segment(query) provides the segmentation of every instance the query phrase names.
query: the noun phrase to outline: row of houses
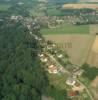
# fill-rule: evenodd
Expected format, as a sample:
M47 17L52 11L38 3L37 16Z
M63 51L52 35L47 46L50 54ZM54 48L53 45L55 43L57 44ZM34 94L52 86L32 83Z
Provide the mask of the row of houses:
M53 60L49 58L49 57L42 53L43 54L38 54L38 55L40 58L41 62L46 64L47 65L46 70L51 74L56 74L60 72L62 72L63 68L56 64L54 63L56 62L51 61ZM61 56L63 55L58 55L59 58L63 57Z

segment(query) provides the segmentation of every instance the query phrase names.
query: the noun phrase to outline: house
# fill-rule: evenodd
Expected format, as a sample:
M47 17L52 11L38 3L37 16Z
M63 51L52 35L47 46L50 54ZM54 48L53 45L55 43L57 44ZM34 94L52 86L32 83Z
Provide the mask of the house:
M44 54L38 54L39 57L44 57Z
M10 19L13 20L17 20L15 21L20 20L24 18L20 15L16 16L12 15Z
M60 19L58 19L56 20L57 24L61 24L64 23L64 20Z
M56 56L59 58L62 58L63 56L64 55L60 54Z
M49 60L46 58L41 58L42 63L43 62L47 62Z
M13 15L12 17L11 15L11 20L17 20L18 18L18 17Z
M70 91L68 94L69 97L73 97L79 95L79 91Z
M51 45L54 47L56 47L56 45L54 44Z
M43 62L47 62L48 60L47 56L46 58L45 55L43 53L42 54L38 54L38 56L39 56L41 61Z
M42 38L38 38L39 41L42 41Z
M48 68L48 72L50 73L57 74L58 72L58 70L56 66L54 65L50 65Z
M66 80L66 84L72 86L74 86L76 82L76 80L74 78L70 77Z

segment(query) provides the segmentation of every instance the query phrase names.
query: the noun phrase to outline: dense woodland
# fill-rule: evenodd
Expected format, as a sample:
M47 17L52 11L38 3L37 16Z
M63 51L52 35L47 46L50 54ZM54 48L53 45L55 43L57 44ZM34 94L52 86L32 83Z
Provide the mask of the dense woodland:
M10 17L12 14L16 14L16 15L21 13L24 18L30 17L28 14L28 13L25 9L23 13L20 7L19 9L12 9L14 10L9 9L9 11L0 12L0 18L4 19L2 20L4 21L0 21L0 100L41 100L42 95L43 95L55 98L55 100L64 100L69 100L69 98L67 96L66 90L62 91L62 90L55 89L53 85L52 87L49 83L46 73L43 68L44 65L40 62L40 60L37 55L42 49L41 47L41 43L33 37L31 36L29 31L26 26L23 25L23 21L12 21L11 22ZM36 34L38 36L42 37L39 30L41 29L35 29L37 30L32 30L32 34Z
M57 89L53 86L50 85L46 73L43 68L44 65L40 62L40 60L37 55L42 49L40 43L33 37L29 34L29 30L23 25L22 21L13 21L9 20L10 16L14 14L15 15L21 15L24 17L29 17L29 13L26 8L28 7L24 6L22 7L15 5L18 7L14 7L16 6L14 5L12 7L7 10L9 11L0 11L0 19L3 19L3 21L0 21L0 100L41 100L42 95L52 97L56 100L70 100L67 96L66 90L61 90ZM37 34L35 35L41 36L39 30L32 30L32 34ZM14 1L16 0L13 0L13 5L14 3Z
M11 22L7 20L7 21L2 22L0 25L0 100L40 100L43 92L48 84L48 80L47 79L44 71L42 68L42 64L41 64L39 59L37 56L38 51L36 51L42 48L39 48L39 43L32 37L30 35L27 29L19 22ZM30 45L28 44L32 44L32 46Z

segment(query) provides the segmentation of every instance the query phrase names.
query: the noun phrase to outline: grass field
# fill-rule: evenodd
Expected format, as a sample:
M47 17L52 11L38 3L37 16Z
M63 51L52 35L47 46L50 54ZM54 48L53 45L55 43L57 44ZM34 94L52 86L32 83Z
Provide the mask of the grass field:
M51 29L43 29L42 28L41 33L46 35L48 34L52 34L50 35L55 34L88 34L89 32L89 25L80 25L78 26L70 24L64 24L59 27Z
M54 100L91 100L88 95L86 91L80 92L82 93L78 96L74 97L71 99L65 98L69 96L68 95L67 93L72 90L72 87L67 85L66 82L66 81L68 77L69 76L65 73L66 74L59 74L55 75L51 74L48 75L49 79L51 85L55 87L54 90L52 87L52 90L50 92L50 96L54 98ZM84 96L85 94L86 96L87 97Z
M11 6L10 5L4 4L0 4L0 11L2 11L9 10L7 9Z

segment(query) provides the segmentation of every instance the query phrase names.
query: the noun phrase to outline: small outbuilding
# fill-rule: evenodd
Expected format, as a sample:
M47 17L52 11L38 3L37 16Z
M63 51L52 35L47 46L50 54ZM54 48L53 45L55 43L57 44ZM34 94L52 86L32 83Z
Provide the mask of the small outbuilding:
M60 54L56 56L59 58L62 58L63 56L64 55Z

